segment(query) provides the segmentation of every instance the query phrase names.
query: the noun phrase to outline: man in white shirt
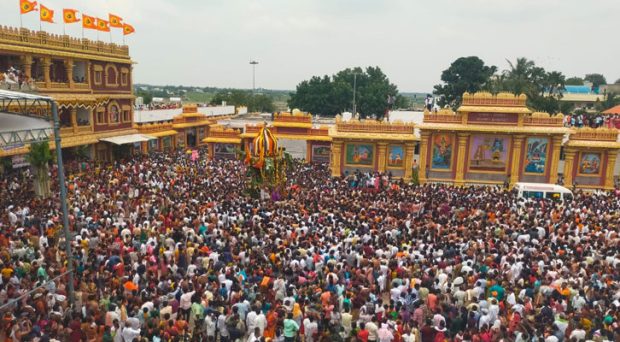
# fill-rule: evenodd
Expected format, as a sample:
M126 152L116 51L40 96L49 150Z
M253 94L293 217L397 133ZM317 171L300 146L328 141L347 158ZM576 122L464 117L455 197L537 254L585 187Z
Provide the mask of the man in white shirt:
M256 320L256 327L260 329L260 336L263 336L265 328L266 328L267 324L267 322L265 314L258 308L257 307L256 311L258 314Z
M315 322L313 317L308 317L304 319L303 324L304 328L305 342L312 342L314 341L314 337L318 332L318 326L317 322Z
M258 309L254 311L250 311L246 316L246 325L248 334L252 334L257 326Z
M141 329L140 331L139 327L138 329L128 326L126 326L122 331L122 336L125 342L126 341L134 341L134 339L140 336Z
M220 335L220 339L226 341L227 341L229 337L229 333L226 326L226 315L222 313L221 313L218 318L217 323L217 328Z
M378 339L378 330L379 328L377 324L377 317L373 316L371 321L367 323L366 323L365 327L368 331L369 333L368 337L368 341L377 341Z

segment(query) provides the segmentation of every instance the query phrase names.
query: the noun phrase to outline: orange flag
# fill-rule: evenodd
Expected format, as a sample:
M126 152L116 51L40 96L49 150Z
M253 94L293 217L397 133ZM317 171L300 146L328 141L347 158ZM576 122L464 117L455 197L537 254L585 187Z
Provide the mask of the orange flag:
M63 9L63 17L64 23L72 23L79 22L80 20L76 15L78 11L73 9Z
M37 9L36 6L37 6L37 2L35 1L24 0L20 0L20 13L23 14L29 13L29 12L38 10Z
M84 15L83 13L82 18L83 28L92 29L97 29L97 26L95 22L95 18L87 15Z
M128 35L134 33L135 31L134 27L128 24L123 24L123 33L124 35Z
M111 27L120 28L124 27L123 26L122 22L122 18L118 16L111 14L109 14L109 23Z
M52 10L48 8L41 4L40 7L40 20L43 21L51 23L53 23L54 10Z
M108 32L110 31L109 22L101 19L97 18L97 30L101 31Z

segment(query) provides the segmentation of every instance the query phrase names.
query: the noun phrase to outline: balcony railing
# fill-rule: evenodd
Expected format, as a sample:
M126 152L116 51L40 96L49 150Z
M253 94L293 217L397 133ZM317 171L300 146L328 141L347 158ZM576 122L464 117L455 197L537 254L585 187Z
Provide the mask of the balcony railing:
M69 87L69 83L57 82L50 82L50 86L48 87L46 82L37 82L35 83L37 87L38 88L43 89L47 88L48 89L68 89Z
M76 133L89 133L93 132L93 126L91 125L86 125L82 126L77 126L76 129Z

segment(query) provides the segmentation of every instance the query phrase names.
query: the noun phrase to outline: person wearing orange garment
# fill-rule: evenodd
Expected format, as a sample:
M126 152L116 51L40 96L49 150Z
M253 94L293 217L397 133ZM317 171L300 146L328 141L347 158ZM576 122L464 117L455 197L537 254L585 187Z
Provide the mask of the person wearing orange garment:
M275 309L271 309L267 314L266 318L267 320L267 325L264 331L264 337L267 338L274 339L276 335L276 332L278 320L278 314L276 310Z

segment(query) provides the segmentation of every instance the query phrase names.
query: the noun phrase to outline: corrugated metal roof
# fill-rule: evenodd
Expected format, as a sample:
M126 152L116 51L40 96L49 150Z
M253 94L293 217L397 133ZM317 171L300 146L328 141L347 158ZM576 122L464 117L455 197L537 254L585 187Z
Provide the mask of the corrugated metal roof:
M12 100L10 99L19 100L43 100L47 101L52 99L51 97L34 94L0 89L0 100Z

